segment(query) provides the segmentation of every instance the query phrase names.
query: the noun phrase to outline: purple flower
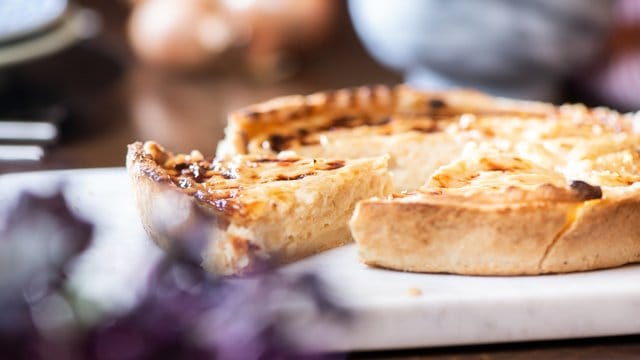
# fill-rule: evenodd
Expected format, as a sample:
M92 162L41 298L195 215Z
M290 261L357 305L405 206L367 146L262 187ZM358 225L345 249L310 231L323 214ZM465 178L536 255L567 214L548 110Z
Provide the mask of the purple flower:
M74 259L90 245L93 226L74 215L67 206L62 195L58 193L47 198L26 194L21 196L16 207L10 212L0 233L0 317L0 358L83 359L253 359L328 358L324 355L310 354L296 344L286 331L287 315L282 305L291 301L313 309L314 315L341 324L349 321L349 314L328 297L319 278L311 274L287 277L265 264L258 273L246 278L226 279L214 277L200 267L200 254L211 235L213 219L196 210L188 219L188 226L178 226L171 234L177 244L184 245L162 258L148 276L146 292L134 307L123 313L104 314L96 323L85 324L76 316L78 308L90 305L77 294L68 292L66 284L67 274Z

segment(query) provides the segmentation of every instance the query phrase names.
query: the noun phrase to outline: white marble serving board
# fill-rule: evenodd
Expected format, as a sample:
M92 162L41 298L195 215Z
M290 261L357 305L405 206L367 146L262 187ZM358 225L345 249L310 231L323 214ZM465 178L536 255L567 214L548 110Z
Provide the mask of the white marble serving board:
M354 244L291 264L283 269L284 273L295 273L317 269L333 296L355 316L347 330L333 330L320 347L332 350L365 350L406 348L601 336L640 333L640 266L636 265L608 270L562 275L511 277L480 277L404 273L366 267L358 261ZM126 306L135 300L135 288L144 280L137 276L159 256L159 252L146 237L137 217L124 168L114 168L13 174L0 176L0 207L6 208L21 188L46 193L61 183L74 210L97 223L96 244L78 265L80 274L73 279L87 296L98 301L110 301L109 306ZM311 323L302 314L297 317L300 341L318 346L318 339Z

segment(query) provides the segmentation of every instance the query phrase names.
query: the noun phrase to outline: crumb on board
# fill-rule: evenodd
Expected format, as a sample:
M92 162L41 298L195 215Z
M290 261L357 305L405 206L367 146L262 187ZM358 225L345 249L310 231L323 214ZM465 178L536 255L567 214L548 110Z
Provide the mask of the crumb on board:
M409 289L408 287L407 293L409 296L418 297L422 295L423 293L421 289L414 287L410 287Z

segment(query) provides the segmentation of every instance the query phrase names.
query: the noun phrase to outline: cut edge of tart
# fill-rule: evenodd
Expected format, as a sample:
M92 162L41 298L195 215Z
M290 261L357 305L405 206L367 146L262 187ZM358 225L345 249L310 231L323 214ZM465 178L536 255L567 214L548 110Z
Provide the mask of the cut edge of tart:
M347 224L357 201L375 196L384 196L392 190L391 177L387 170L387 159L383 157L349 160L333 160L306 158L291 154L269 155L243 155L207 160L198 151L175 155L153 142L129 144L127 159L127 166L144 227L152 239L163 248L169 249L174 245L167 229L176 218L185 217L190 205L194 203L213 218L213 231L203 256L203 267L216 274L229 275L251 272L254 265L260 261L287 263L352 241Z

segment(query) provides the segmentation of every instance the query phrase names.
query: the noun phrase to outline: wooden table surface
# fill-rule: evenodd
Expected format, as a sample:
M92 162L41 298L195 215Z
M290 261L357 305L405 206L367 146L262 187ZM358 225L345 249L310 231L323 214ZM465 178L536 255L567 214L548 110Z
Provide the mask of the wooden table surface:
M128 10L125 3L112 0L82 0L102 15L104 30L99 36L52 56L0 72L0 78L8 79L9 86L0 91L3 97L21 95L57 99L69 113L60 142L48 149L44 161L37 163L0 163L0 173L50 169L123 166L126 144L136 140L153 139L176 151L186 151L195 148L212 155L217 142L222 136L226 113L232 109L275 96L364 84L380 83L393 84L402 80L397 74L390 73L372 61L359 44L346 18L341 19L341 24L330 44L305 60L300 72L284 81L268 83L257 81L238 69L228 69L188 76L174 76L138 64L131 55L124 40L123 28ZM621 337L429 349L351 354L352 358L401 359L575 359L633 359L640 358L640 336Z
M52 96L58 99L71 114L63 128L63 136L60 143L50 148L44 161L36 164L12 163L0 163L0 172L21 171L38 169L122 166L126 144L139 139L153 139L176 151L185 151L196 148L210 154L214 153L216 144L221 137L227 114L230 110L277 96L358 85L379 83L394 84L402 80L399 76L385 70L370 59L358 43L345 15L338 21L341 25L327 45L302 59L301 70L291 77L277 82L265 82L248 75L246 70L223 63L221 69L182 75L171 74L138 63L128 49L124 34L125 23L128 9L124 2L108 0L83 0L102 16L104 29L98 37L55 55L2 71L0 75L6 77L4 90L0 89L0 94L11 97L16 87L27 96Z

